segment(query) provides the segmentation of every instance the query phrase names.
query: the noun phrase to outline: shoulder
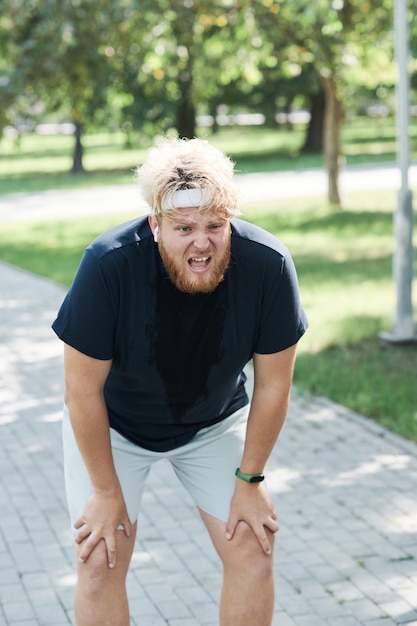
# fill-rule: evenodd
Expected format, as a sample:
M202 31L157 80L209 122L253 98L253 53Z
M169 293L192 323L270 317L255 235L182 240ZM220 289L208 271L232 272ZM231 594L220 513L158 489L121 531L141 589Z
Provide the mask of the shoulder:
M240 219L235 218L231 220L232 234L232 244L234 253L256 255L261 258L278 258L284 259L290 256L287 247L276 237L264 229L258 226Z
M151 231L148 222L148 216L136 218L124 223L120 224L101 234L87 247L87 251L97 259L101 259L118 250L126 250L130 248L136 248L151 237Z

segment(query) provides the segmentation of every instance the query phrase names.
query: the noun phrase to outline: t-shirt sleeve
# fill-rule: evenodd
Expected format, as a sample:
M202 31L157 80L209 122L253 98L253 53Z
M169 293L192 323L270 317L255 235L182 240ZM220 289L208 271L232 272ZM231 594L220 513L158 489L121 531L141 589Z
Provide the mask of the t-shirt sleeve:
M62 304L52 328L61 340L83 353L94 358L104 360L113 358L113 351L116 315L115 304L112 291L101 261L94 256L91 251L86 249L72 285Z
M261 354L270 354L284 350L297 343L307 329L308 325L307 318L301 303L297 275L293 261L288 251L285 256L281 256L281 262L270 263L266 273L263 288L263 298L260 319L259 330L255 347L255 352Z

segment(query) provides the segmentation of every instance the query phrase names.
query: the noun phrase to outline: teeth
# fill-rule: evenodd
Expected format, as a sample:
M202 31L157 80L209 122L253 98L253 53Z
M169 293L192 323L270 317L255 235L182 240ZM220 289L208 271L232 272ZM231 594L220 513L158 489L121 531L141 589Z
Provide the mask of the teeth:
M199 262L204 262L208 261L210 257L206 256L208 257L194 257L193 256L192 261Z

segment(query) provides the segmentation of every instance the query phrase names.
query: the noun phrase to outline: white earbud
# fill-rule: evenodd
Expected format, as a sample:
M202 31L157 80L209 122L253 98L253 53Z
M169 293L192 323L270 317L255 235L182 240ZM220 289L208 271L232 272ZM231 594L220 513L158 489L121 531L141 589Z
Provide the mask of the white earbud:
M153 233L154 241L157 242L158 242L158 226L156 226Z

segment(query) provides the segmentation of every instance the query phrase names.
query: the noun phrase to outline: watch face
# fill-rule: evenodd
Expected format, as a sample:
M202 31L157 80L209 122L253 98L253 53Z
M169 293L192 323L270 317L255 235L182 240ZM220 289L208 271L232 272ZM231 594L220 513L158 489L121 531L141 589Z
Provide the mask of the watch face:
M264 476L262 475L258 475L260 476L252 476L250 480L251 483L255 483L262 482L264 480Z

